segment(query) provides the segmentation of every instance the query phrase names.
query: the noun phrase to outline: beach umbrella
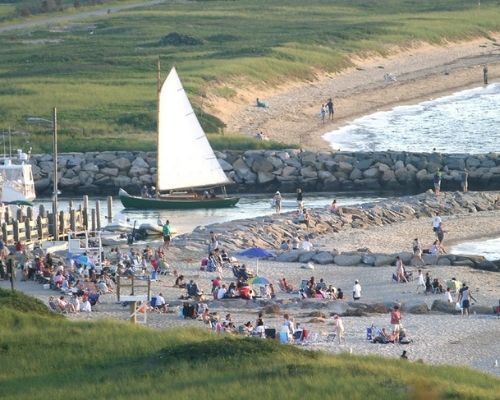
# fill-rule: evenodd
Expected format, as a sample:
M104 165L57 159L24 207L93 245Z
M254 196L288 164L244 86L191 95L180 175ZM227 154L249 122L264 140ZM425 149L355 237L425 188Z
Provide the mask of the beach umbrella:
M94 266L94 264L90 258L86 256L82 255L80 255L72 258L77 264L88 266Z
M268 278L264 276L255 276L255 277L249 280L248 283L252 285L268 285L272 283L272 281Z
M257 258L257 275L258 273L259 264L258 260L261 258L275 257L273 253L265 249L258 247L253 247L245 250L241 252L237 253L238 256L252 258Z

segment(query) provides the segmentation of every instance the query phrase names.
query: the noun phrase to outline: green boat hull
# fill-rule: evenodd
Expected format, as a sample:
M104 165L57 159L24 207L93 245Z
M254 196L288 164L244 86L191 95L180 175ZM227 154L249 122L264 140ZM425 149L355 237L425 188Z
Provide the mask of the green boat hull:
M119 195L119 197L123 205L127 209L142 209L146 210L151 209L190 209L213 208L226 208L235 206L240 199L236 197L227 197L221 198L219 197L207 199L191 199L169 198L166 196L158 199L156 198L144 198L136 196L131 196L121 189Z

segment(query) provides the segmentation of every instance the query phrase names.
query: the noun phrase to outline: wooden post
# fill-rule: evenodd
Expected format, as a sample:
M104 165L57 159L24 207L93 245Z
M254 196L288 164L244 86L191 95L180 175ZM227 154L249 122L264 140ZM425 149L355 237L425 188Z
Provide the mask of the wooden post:
M88 206L89 198L88 200L88 195L84 195L83 198L83 214L84 218L83 219L84 225L84 229L87 230L88 230L89 224L89 214L88 210L89 210Z
M131 278L131 284L132 286L131 293L129 294L134 295L135 295L134 290L134 285L135 281L134 283L135 280L133 275Z
M7 224L8 223L4 222L2 224L2 234L4 243L7 243Z
M20 222L22 222L24 219L24 213L22 208L18 208L16 211L16 220Z
M10 207L7 206L5 209L5 215L4 219L5 223L9 223L10 221Z
M149 302L151 299L151 280L152 279L148 278L147 283L147 298Z
M57 209L57 200L55 200L55 195L52 204L52 214L53 232L52 232L54 240L57 241L59 240L59 215Z
M68 203L69 212L70 211L73 209L73 201L71 198Z
M100 210L100 201L98 200L96 200L96 229L98 232L101 228L100 215L101 215Z
M14 240L15 242L19 241L19 222L17 219L13 221L13 232Z
M26 218L25 221L25 232L26 242L31 242L32 235L31 234L31 223L32 219L28 218Z
M107 215L108 223L111 223L113 218L113 201L112 196L108 196L107 199Z
M130 302L130 309L131 317L130 321L135 324L137 323L136 311L137 303L136 301L132 301L134 302Z
M44 205L40 205L39 208L39 216L43 217L41 218L46 218L47 216L46 211Z
M74 209L70 209L70 229L72 232L76 232L76 212Z
M65 235L67 232L66 233L67 227L66 227L64 211L61 210L59 214L59 234Z
M39 240L43 240L43 232L42 221L42 217L40 214L37 218L37 228L38 238Z
M96 231L96 213L95 209L92 209L91 212L91 229L92 231Z
M28 206L26 215L27 219L32 220L34 219L33 208Z
M117 281L116 292L117 296L117 300L119 303L120 299L120 276L118 273L116 277Z

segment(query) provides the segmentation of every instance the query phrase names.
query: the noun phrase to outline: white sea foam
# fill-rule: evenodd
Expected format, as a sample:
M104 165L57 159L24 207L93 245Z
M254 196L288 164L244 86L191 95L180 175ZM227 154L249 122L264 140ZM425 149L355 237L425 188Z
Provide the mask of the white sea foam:
M483 255L486 259L491 260L500 260L500 238L493 239L462 243L451 248L450 252L454 254L476 254Z
M500 151L500 84L496 83L485 87L480 87L459 92L451 95L409 106L398 106L390 111L374 113L357 119L348 125L324 135L323 138L329 142L333 149L367 151L381 151L388 150L429 152L435 150L440 152L453 153L473 153L496 152Z

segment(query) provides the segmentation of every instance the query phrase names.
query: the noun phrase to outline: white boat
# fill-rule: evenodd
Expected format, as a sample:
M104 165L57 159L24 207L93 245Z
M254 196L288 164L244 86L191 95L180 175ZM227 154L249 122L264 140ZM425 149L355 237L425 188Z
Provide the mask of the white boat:
M161 236L163 233L163 228L162 226L149 223L143 223L139 225L139 230L143 230L147 233L148 237L151 236Z
M32 205L32 201L36 198L35 189L31 165L28 163L29 155L18 150L18 158L8 157L4 157L0 165L0 203L8 204Z
M101 229L103 230L103 231L115 233L128 233L132 232L133 228L134 227L127 222L121 221L116 221L110 223Z
M174 67L162 85L158 81L158 111L156 195L152 197L131 196L121 188L119 192L119 197L125 208L140 209L185 209L233 207L240 198L227 196L224 189L225 185L232 183L223 170L195 114ZM211 190L222 187L222 195L217 195Z

